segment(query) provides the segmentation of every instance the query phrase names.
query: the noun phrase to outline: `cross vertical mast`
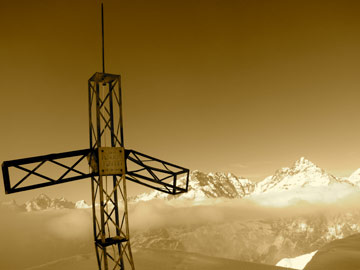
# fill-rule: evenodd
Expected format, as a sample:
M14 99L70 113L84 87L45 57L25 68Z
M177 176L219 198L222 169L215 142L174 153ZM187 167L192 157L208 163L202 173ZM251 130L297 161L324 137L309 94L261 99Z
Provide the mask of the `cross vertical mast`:
M89 138L91 143L92 154L90 159L92 162L92 169L95 174L91 179L93 214L93 221L96 253L97 255L99 268L104 270L113 269L115 270L120 269L135 269L130 244L127 204L125 153L122 131L121 88L120 81L120 75L116 75L103 73L95 73L89 80L89 93L90 131Z
M102 52L102 73L96 73L90 78L88 83L89 89L89 134L90 148L92 152L91 160L94 160L92 169L97 175L91 178L94 235L95 239L95 246L99 269L109 270L107 269L122 270L130 266L131 270L135 270L130 243L127 202L126 182L125 153L123 137L123 121L122 112L120 75L106 74L105 69L104 36L104 20L103 3L101 3ZM121 198L118 197L119 193Z
M104 18L103 7L103 3L101 3L101 18L102 34L102 73L105 73L105 63L104 46Z

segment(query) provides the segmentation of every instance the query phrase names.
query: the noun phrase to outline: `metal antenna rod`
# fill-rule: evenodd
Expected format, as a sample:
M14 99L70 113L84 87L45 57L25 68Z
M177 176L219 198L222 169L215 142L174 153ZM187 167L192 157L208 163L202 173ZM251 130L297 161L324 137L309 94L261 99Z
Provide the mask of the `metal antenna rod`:
M104 49L104 22L103 7L103 3L101 3L101 15L102 31L102 73L105 73L105 66Z

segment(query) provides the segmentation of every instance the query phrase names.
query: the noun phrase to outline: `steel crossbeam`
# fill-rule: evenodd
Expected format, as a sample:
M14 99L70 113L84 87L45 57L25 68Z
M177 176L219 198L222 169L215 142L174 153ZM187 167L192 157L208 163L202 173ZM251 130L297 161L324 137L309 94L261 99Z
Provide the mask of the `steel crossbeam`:
M27 158L5 161L2 164L2 168L5 191L6 194L8 194L54 185L88 178L92 176L93 174L77 168L84 162L87 166L86 157L91 153L91 149L80 150L39 156ZM37 172L40 168L50 163L55 167L65 168L66 170L60 177L56 177ZM15 169L27 172L27 174L15 183L10 182L10 169ZM72 158L78 158L72 165L66 165L65 162ZM23 166L30 164L35 167L31 170ZM66 176L71 172L77 174L74 176ZM33 181L32 176L37 176L37 181ZM42 179L42 183L38 181Z

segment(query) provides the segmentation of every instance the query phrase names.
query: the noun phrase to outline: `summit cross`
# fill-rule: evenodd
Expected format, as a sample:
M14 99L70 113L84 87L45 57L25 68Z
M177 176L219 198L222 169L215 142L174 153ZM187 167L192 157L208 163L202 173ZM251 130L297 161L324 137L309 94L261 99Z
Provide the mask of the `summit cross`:
M96 72L88 81L89 148L80 150L45 155L6 161L2 163L3 180L6 194L10 194L85 179L91 179L91 190L94 242L98 266L99 270L135 269L130 242L126 182L131 181L169 194L176 195L188 191L189 170L185 168L130 149L126 149L124 145L122 104L121 93L121 79L120 75L105 73L104 63L102 72ZM103 6L102 8L102 30L103 28Z

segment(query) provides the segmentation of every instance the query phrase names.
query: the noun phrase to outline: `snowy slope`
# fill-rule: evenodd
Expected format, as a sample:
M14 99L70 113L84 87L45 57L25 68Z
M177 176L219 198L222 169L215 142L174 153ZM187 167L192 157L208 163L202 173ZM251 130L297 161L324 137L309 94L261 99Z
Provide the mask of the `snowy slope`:
M312 258L316 253L318 251L315 251L310 253L298 256L294 258L285 258L280 260L276 265L277 266L285 267L288 268L297 269L301 270L305 268L306 265Z
M356 186L360 187L360 168L358 169L354 172L352 173L348 179L348 181L355 185Z

